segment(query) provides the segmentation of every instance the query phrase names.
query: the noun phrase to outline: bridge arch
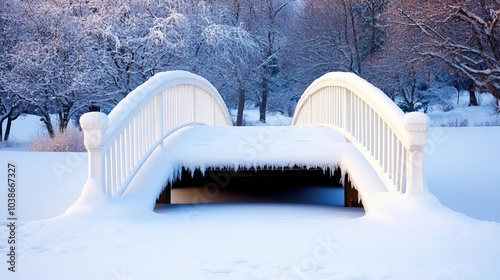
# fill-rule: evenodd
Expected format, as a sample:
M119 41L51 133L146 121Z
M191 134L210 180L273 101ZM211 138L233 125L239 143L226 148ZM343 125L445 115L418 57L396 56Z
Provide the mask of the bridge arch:
M422 113L414 112L406 114L389 98L379 89L353 73L343 72L330 72L315 80L305 91L298 102L291 125L310 124L321 125L335 130L340 133L359 150L377 173L388 190L411 194L423 194L428 193L427 187L422 175L422 157L429 120L428 116Z
M156 148L162 144L166 137L183 127L200 124L217 125L233 125L227 108L219 93L210 82L198 75L184 71L167 71L155 75L125 97L108 115L98 112L85 113L80 120L81 125L84 132L84 140L88 153L88 179L84 188L84 193L96 197L111 197L120 196L125 190L146 160Z

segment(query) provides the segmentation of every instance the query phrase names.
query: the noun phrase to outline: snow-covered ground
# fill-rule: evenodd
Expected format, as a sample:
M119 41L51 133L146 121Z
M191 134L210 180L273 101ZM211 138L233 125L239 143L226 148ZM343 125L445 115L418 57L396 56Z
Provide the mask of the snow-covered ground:
M438 109L432 109L427 113L431 119L431 126L478 126L493 125L500 126L500 114L495 114L495 102L494 97L490 94L477 94L477 98L480 106L469 107L469 97L468 92L462 92L458 101L454 100L454 102L457 102L456 107L450 111L444 112Z
M500 127L479 127L451 128L437 126L429 130L424 162L424 174L433 195L417 198L401 197L395 198L388 194L376 198L383 203L366 213L359 209L346 209L340 206L293 204L221 204L175 205L158 207L155 213L120 203L105 204L64 213L78 198L86 178L87 164L85 153L34 153L8 149L0 150L0 182L7 182L7 162L15 163L17 167L17 191L16 274L7 270L10 264L4 261L0 268L0 279L110 279L114 280L137 279L493 279L500 274L500 173L498 168ZM12 136L22 143L28 142L34 126L40 127L29 118L15 122ZM7 261L10 250L8 223L4 220L0 229L0 253ZM0 211L7 212L6 187L1 187L0 195ZM480 117L470 109L462 107L463 115ZM445 119L444 114L430 113L432 120ZM339 195L339 192L319 192L318 195ZM279 117L279 123L286 123L285 118Z
M264 124L259 121L259 111L254 109L249 109L244 111L243 118L245 125L250 126L266 125L281 126L286 126L291 124L292 118L285 116L280 112L272 112L266 115L266 123ZM230 110L230 114L234 122L236 122L237 111L233 109L234 110Z

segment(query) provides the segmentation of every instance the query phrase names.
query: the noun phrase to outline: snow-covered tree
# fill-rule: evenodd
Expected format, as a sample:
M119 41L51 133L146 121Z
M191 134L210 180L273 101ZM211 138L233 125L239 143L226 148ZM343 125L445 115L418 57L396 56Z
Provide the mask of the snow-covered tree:
M215 64L211 66L225 81L229 87L237 93L237 112L236 125L243 125L243 111L245 107L246 95L248 84L252 81L253 75L258 66L256 63L261 51L260 47L253 35L240 26L234 26L219 24L211 24L204 29L202 34L208 48L215 58Z
M210 3L206 2L198 5L199 10L196 28L200 33L200 40L195 44L194 61L199 64L197 72L206 77L215 84L228 105L233 108L237 108L236 125L243 125L243 112L248 96L248 92L254 92L257 87L262 48L255 34L249 31L248 16L252 12L252 7L246 0L236 0Z
M458 1L427 2L419 3L418 8L415 3L401 3L399 9L406 24L413 27L426 36L426 40L416 45L415 49L423 56L442 61L451 68L460 72L471 80L480 89L489 91L499 100L500 94L500 2L493 0L462 0Z
M279 93L285 94L284 89L283 80L287 80L286 74L281 67L283 59L281 50L283 45L287 40L283 37L287 35L285 27L288 25L288 20L291 16L291 11L294 1L286 0L262 0L253 2L255 11L251 20L252 24L251 28L256 35L261 45L262 51L262 61L259 68L261 75L260 88L257 92L259 107L259 120L265 124L269 97L271 93L274 95Z
M20 105L15 95L12 91L9 90L8 81L8 74L12 66L9 60L10 53L16 43L18 31L18 19L13 12L12 2L5 1L0 3L0 142L8 140L12 123L20 114ZM6 121L5 135L4 132L4 123Z
M385 33L382 23L382 13L385 9L385 0L343 0L339 1L327 0L309 1L302 1L301 14L294 22L296 31L293 40L298 49L296 56L299 60L294 63L303 66L299 75L306 85L316 78L327 72L334 71L344 71L353 72L364 77L367 75L365 69L376 52L380 50L385 41Z
M39 114L51 138L55 135L53 115L57 116L58 131L64 131L75 113L85 110L90 100L99 101L94 94L95 68L95 62L88 59L93 51L92 44L84 31L81 18L74 14L71 3L56 0L44 1L33 1L13 1L12 3L15 7L16 16L23 19L17 23L19 27L17 40L10 52L8 58L10 67L4 74L5 90L14 95L29 111Z
M106 94L115 98L114 103L118 101L157 72L164 71L173 65L176 58L184 55L187 44L185 31L190 27L185 15L176 10L181 8L172 1L165 0L155 1L147 1L131 0L129 1L109 1L93 8L94 13L87 23L87 28L95 40L99 42L99 46L96 52L102 77L100 81Z

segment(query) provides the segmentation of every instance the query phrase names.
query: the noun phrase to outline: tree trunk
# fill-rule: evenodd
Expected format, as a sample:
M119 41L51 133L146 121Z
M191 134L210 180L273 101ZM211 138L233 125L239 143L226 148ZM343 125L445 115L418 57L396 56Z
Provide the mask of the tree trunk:
M3 136L3 121L4 120L0 119L0 142L2 142Z
M0 142L3 141L8 141L9 138L12 125L12 122L18 118L20 114L16 113L16 109L15 108L11 108L9 112L7 114L0 118ZM7 119L7 124L5 132L5 134L3 134L3 121Z
M6 115L0 116L0 142L3 141L3 121L8 118L8 114L4 114Z
M351 58L352 60L350 66L350 70L360 76L361 76L361 59L360 52L358 44L358 39L352 4L344 0L343 5L345 17L345 29L344 34L346 42L349 46L349 50L352 46L354 49L354 54L351 54ZM348 40L349 34L349 26L350 24L350 29L352 33L352 45L349 39Z
M50 115L46 113L42 113L42 118L40 119L44 124L46 127L48 133L51 139L55 137L55 133L54 128L52 124Z
M62 118L62 119L59 120L59 132L63 133L66 129L69 123L69 118L68 116L64 114Z
M70 112L73 106L73 102L71 101L61 106L62 108L59 112L59 132L63 133L66 129L70 122Z
M59 119L58 130L60 133L63 133L66 126L65 121L65 119L64 112L60 111L59 110L58 115Z
M469 89L469 106L478 106L478 103L476 95L474 89Z
M499 88L492 83L490 83L487 89L492 94L495 99L495 108L497 113L500 113L500 88Z
M245 99L245 91L243 85L238 77L238 106L237 115L236 126L242 126L243 124L243 115Z
M7 119L7 124L5 132L4 141L8 141L9 138L12 125L12 122L18 118L19 114L12 116L12 113Z
M473 80L471 79L469 79L468 82L469 100L469 106L478 106L478 103L475 91L475 84Z
M360 76L362 75L361 70L361 57L358 42L358 37L354 19L353 9L351 5L349 9L350 11L351 25L352 29L353 43L355 52L356 64L356 74Z
M266 122L267 100L269 91L268 86L268 78L267 67L263 67L262 86L262 93L260 107L259 106L260 115L259 119L261 123L266 123Z

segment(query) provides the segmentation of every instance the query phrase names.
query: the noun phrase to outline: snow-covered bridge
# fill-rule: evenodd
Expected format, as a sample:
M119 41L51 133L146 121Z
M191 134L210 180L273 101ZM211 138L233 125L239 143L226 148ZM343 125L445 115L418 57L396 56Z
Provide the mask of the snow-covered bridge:
M98 112L87 113L81 117L89 159L89 175L82 194L82 199L104 199L121 197L136 200L145 207L153 208L156 200L169 181L175 180L183 168L204 171L211 168L241 169L246 168L318 168L329 169L340 168L343 174L348 174L353 185L359 192L365 208L369 208L374 194L388 192L399 194L415 195L428 193L422 174L422 156L429 120L425 114L419 113L404 114L384 93L366 81L351 73L337 72L328 73L313 82L306 90L299 101L290 127L259 126L255 127L233 127L228 110L218 92L206 79L186 71L172 71L157 74L131 93L114 108L108 116Z

